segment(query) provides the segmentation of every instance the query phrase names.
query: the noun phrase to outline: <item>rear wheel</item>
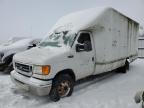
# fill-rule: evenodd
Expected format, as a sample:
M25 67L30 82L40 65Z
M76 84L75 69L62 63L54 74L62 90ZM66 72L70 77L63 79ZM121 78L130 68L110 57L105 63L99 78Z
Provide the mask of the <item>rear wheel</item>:
M119 67L116 71L116 72L121 73L126 73L127 71L128 69L129 71L129 64L128 60L126 60L125 65L121 67Z
M127 59L125 65L127 70L129 70L129 63Z
M70 75L66 74L61 74L57 76L53 81L52 88L49 95L51 100L56 102L57 101L61 100L60 99L60 98L68 96L71 96L73 91L74 85L74 81Z
M117 69L117 72L120 73L126 73L126 66L125 65Z

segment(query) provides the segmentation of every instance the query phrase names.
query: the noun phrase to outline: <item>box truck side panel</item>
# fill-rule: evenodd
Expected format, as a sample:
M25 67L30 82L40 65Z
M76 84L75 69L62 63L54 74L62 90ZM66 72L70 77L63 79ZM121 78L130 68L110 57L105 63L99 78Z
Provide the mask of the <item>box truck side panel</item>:
M128 41L127 42L128 37L127 32L127 27L128 21L127 23L127 18L120 14L115 11L113 11L112 24L112 40L113 38L112 43L113 53L112 51L114 58L113 56L113 60L115 60L122 59L127 57L128 47L127 43Z
M129 58L130 56L130 61L133 61L131 59L132 59L137 56L138 52L137 44L138 30L139 25L130 19L128 19L128 56Z
M105 11L97 20L99 26L100 24L103 28L102 29L94 30L92 31L94 39L95 46L96 52L96 72L95 72L96 74L99 73L106 71L110 69L111 69L112 65L109 63L108 63L111 59L113 55L111 54L112 50L112 44L111 40L112 42L111 28L112 24L111 26L111 10L107 10L109 11Z
M118 42L119 40L119 50L120 48L119 53L119 58L122 58L120 59L125 58L127 57L128 49L127 41L128 39L127 29L128 31L127 27L128 21L127 23L127 18L119 14L119 27L120 25L119 29L118 33L119 31L119 35L118 38L119 36Z
M132 39L133 47L132 45L133 48L132 54L133 53L132 55L137 55L138 53L138 25L137 24L133 22L133 41Z
M99 73L113 70L124 65L127 57L131 57L132 55L136 55L137 49L136 41L137 41L136 37L137 37L136 33L138 29L136 29L136 24L135 22L131 20L130 24L129 22L129 18L128 18L116 11L112 9L109 9L103 13L99 18L97 22L99 22L100 25L104 27L104 29L98 30L93 31L94 40L95 44L96 52L96 72L94 73Z
M106 58L105 56L108 56L105 54L106 50L112 50L106 47L110 47L109 46L111 39L111 33L109 32L109 28L111 27L110 23L106 23L110 21L109 13L105 13L108 15L102 14L104 15L100 15L102 16L98 19L97 23L98 21L100 26L101 25L103 27L102 29L94 30L93 29L93 33L92 31L93 35L96 51L97 49L96 54L96 59L98 63L100 63L104 62ZM107 53L109 53L108 51Z

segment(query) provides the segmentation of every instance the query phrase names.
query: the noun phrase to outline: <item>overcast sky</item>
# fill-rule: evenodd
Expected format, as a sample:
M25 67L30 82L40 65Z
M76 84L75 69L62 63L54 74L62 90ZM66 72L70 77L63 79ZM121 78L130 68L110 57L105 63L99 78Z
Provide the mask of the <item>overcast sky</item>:
M60 17L67 14L71 12L75 12L76 11L99 6L111 6L117 9L121 12L125 14L134 19L143 25L144 25L144 0L0 0L0 42L2 42L6 41L9 37L22 36L26 36L43 37L47 34L50 29L56 22Z

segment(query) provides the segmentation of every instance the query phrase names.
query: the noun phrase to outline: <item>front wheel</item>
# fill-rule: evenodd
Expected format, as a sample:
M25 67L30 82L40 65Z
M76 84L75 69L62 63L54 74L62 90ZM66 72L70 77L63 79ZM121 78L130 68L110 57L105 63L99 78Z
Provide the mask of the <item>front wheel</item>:
M60 98L68 96L71 96L73 91L74 85L74 81L70 75L66 74L61 74L57 76L53 81L52 88L49 95L51 100L56 102L57 101L61 100L60 99Z

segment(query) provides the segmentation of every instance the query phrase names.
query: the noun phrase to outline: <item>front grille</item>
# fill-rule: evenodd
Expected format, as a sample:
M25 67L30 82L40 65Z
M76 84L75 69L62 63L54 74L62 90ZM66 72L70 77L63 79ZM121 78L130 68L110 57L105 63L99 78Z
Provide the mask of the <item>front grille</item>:
M32 72L32 66L26 65L25 64L15 63L15 68L22 71L27 72L27 73Z

